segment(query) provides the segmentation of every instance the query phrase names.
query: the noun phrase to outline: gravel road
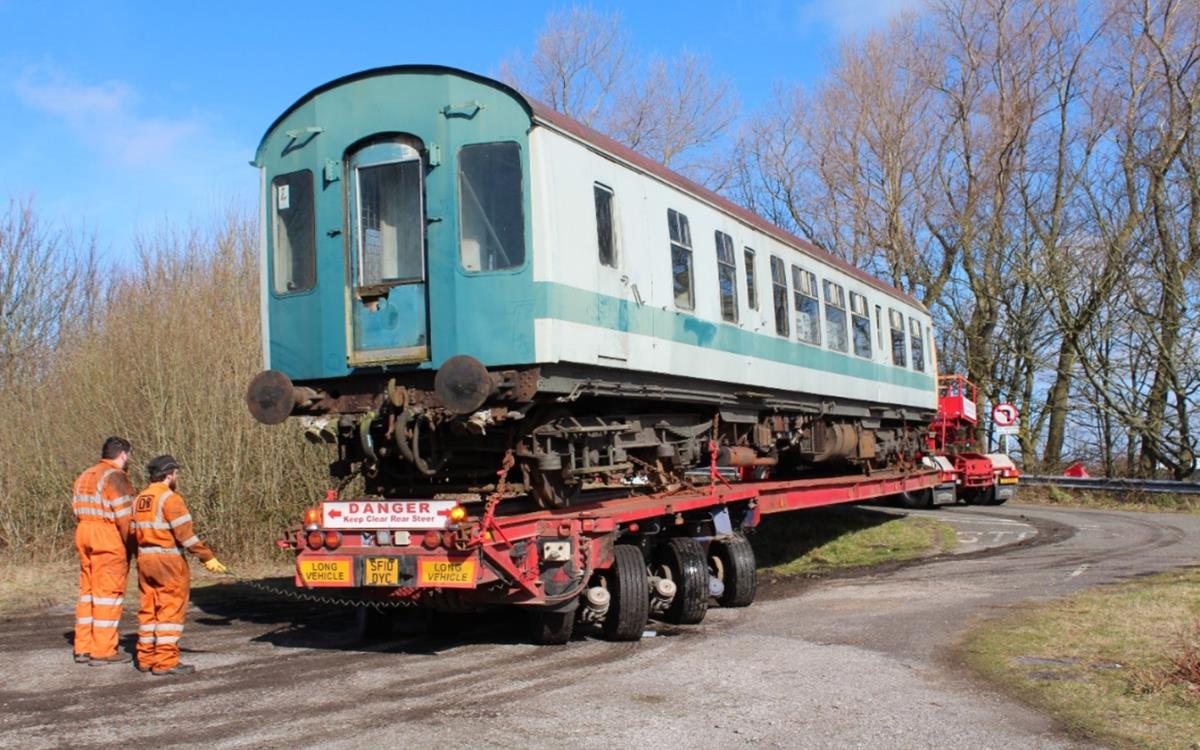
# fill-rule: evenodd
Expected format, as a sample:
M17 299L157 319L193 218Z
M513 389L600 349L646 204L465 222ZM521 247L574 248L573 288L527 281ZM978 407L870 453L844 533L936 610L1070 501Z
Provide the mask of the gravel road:
M657 635L629 645L581 638L559 649L524 645L515 617L463 620L456 636L417 634L363 648L352 640L353 619L346 611L247 597L245 589L218 585L197 592L184 639L185 658L201 670L187 678L154 678L125 666L83 667L70 663L71 612L64 609L0 620L0 748L221 748L328 747L528 747L1031 748L1093 747L1066 735L1053 720L1006 697L967 673L954 659L954 647L973 620L1002 613L1013 605L1058 597L1083 588L1200 562L1200 516L998 507L948 508L933 513L957 526L967 554L850 577L765 585L760 601L746 610L711 610L702 626L657 629ZM136 617L127 606L123 645L131 648Z

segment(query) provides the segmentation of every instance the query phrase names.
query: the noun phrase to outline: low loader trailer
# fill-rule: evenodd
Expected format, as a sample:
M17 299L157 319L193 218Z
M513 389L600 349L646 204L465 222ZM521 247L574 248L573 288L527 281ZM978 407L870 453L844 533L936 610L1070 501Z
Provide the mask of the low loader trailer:
M941 472L925 464L905 470L781 481L727 482L714 467L708 482L653 494L602 497L560 509L541 509L520 498L504 496L504 469L496 490L482 502L464 502L465 498L408 500L368 498L344 500L331 491L325 502L306 511L303 525L284 535L278 546L296 551L295 582L298 587L351 597L368 605L359 608L365 635L385 629L391 605L417 605L444 611L472 611L496 605L517 605L529 611L534 642L557 645L570 640L577 623L585 623L612 641L640 640L650 617L677 625L701 623L711 603L726 607L743 607L753 603L757 587L754 552L745 535L769 514L931 492L942 480Z

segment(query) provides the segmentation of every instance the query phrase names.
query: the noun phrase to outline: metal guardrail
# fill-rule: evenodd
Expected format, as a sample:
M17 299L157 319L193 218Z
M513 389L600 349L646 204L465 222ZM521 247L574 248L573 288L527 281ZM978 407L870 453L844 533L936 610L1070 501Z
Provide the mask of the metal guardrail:
M1019 478L1021 484L1035 486L1052 486L1068 489L1079 489L1116 492L1135 492L1184 495L1200 495L1200 483L1174 480L1089 478L1036 475L1023 475Z

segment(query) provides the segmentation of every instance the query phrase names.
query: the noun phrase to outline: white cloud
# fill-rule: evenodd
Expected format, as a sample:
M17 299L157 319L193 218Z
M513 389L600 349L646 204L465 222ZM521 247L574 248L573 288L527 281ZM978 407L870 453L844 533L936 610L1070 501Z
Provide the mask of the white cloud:
M799 20L804 25L817 24L825 26L840 36L852 36L868 32L881 27L894 18L909 10L917 10L925 4L925 0L810 0L799 7Z
M14 90L22 102L29 108L51 116L61 121L72 130L82 143L96 150L100 157L127 167L146 167L161 164L175 155L181 143L203 131L203 124L195 118L175 118L145 115L139 112L140 97L130 85L119 81L88 84L73 80L52 69L42 68L26 68L16 80Z

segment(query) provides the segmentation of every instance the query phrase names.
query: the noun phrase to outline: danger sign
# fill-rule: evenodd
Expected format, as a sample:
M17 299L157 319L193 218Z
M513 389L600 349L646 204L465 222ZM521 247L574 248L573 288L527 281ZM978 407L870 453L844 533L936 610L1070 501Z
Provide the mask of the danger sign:
M992 413L992 419L995 425L999 427L1011 427L1017 424L1019 417L1019 410L1013 404L1007 403L1001 403L994 406Z
M325 502L322 506L323 526L329 529L443 529L449 524L449 512L457 503L451 500L362 500L352 501Z

